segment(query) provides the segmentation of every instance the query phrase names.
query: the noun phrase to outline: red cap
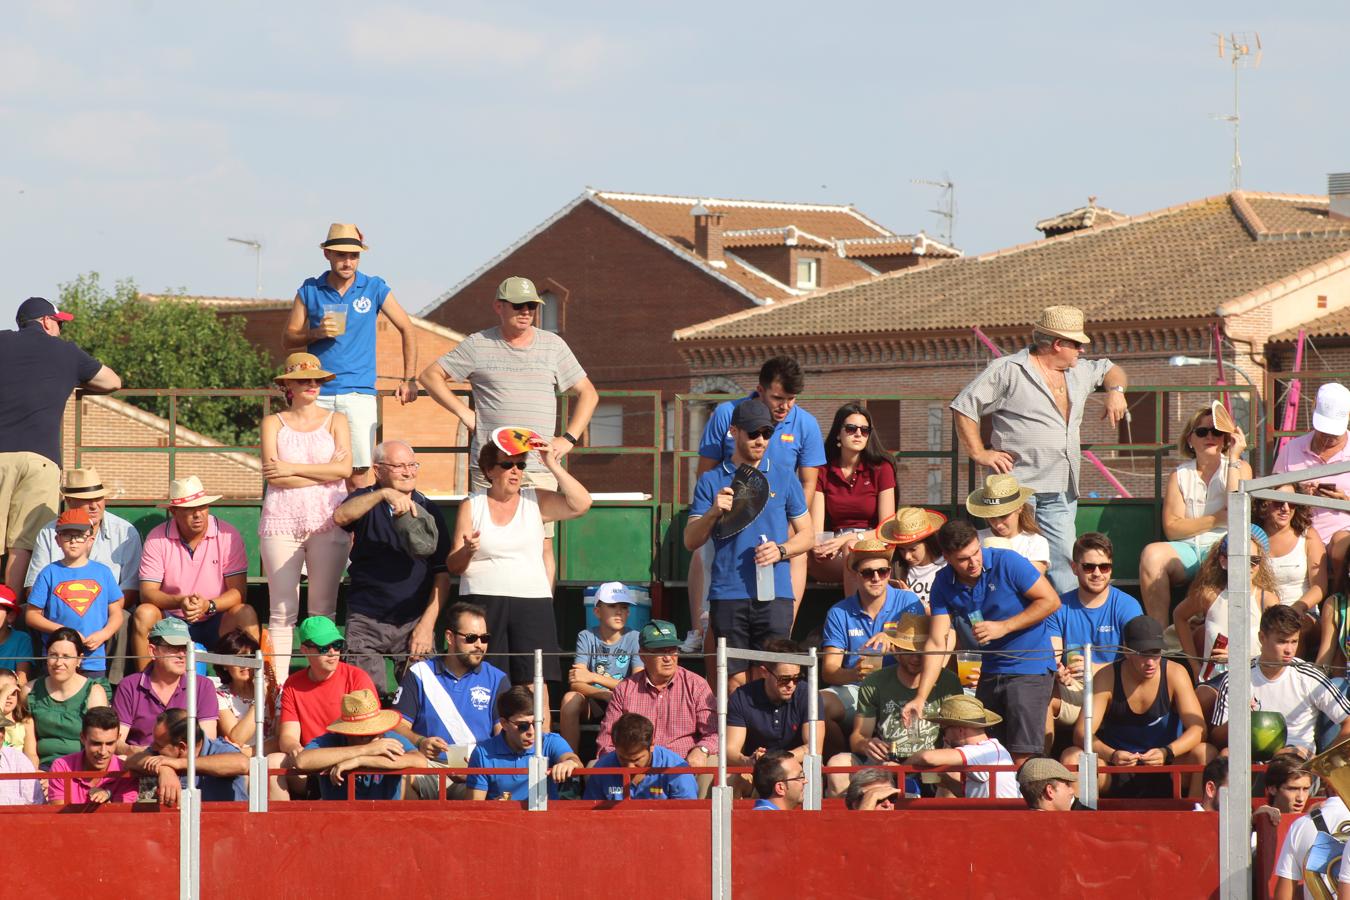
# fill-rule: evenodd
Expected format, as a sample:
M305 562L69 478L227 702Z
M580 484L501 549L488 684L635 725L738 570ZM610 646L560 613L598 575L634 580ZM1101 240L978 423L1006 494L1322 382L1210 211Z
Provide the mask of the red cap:
M92 522L86 509L81 508L65 510L57 519L55 528L56 532L65 531L82 531L86 532L92 529Z
M18 609L18 604L17 597L12 589L4 585L0 585L0 609Z

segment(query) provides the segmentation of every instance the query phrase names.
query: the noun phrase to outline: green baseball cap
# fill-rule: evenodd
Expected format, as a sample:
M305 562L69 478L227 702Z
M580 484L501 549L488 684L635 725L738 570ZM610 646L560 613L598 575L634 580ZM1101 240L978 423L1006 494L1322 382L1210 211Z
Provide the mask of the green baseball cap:
M640 648L644 650L651 649L666 649L679 647L682 642L674 625L668 621L660 620L652 620L641 629L640 636Z
M544 300L540 297L534 284L530 279L519 276L512 276L503 281L498 288L496 299L510 303L529 303L544 304Z
M166 615L155 624L149 632L149 641L158 641L175 646L185 646L191 641L189 627L186 621L179 617Z
M298 630L299 643L308 643L322 647L344 638L332 620L324 616L310 616L301 623Z

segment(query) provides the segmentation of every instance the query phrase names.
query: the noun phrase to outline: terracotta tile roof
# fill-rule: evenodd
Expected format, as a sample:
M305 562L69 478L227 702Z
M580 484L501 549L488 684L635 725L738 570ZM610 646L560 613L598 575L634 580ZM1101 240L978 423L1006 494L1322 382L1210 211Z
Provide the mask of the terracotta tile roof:
M1307 322L1298 327L1292 328L1272 336L1268 340L1272 343L1293 343L1297 341L1298 332L1300 327L1305 330L1308 338L1327 338L1350 337L1350 307L1346 307Z
M1336 265L1350 264L1350 233L1327 215L1327 198L1251 193L1216 196L1104 225L982 255L899 271L849 286L817 292L765 308L736 313L675 332L676 340L725 339L897 331L895 323L905 322L904 331L967 329L972 324L1019 327L1033 321L1045 305L1066 304L1083 308L1090 322L1213 316L1221 306L1235 312L1261 301L1264 292L1306 277L1309 268L1337 256ZM1254 230L1238 207L1253 209L1260 221ZM1272 230L1271 223L1302 229L1298 236Z
M1125 214L1104 207L1096 206L1095 198L1089 198L1089 205L1037 222L1035 228L1049 236L1111 224L1127 219Z
M141 299L150 301L171 300L190 302L200 305L231 312L269 311L290 309L294 299L192 295L174 295L138 293ZM429 320L409 314L409 318L417 327L451 340L461 341L465 338L461 333Z
M834 249L835 242L827 238L822 238L792 226L777 228L763 228L732 230L723 230L723 246L726 248L752 246L792 246L822 249Z

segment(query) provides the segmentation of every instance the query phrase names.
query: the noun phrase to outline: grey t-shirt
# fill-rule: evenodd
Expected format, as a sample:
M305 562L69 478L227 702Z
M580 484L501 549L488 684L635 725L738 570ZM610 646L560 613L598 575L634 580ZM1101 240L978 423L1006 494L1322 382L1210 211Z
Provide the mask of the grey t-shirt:
M477 421L470 448L470 465L475 467L479 449L497 427L521 425L549 438L556 434L558 409L555 393L568 390L587 376L564 340L551 332L535 329L533 342L527 347L515 348L505 341L498 326L470 335L454 349L441 357L438 362L451 380L468 382L472 388ZM537 454L528 456L529 471L546 471Z

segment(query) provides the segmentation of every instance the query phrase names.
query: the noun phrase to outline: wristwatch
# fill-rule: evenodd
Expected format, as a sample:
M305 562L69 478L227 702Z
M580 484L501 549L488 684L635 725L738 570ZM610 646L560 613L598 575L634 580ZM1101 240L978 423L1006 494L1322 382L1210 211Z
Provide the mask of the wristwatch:
M1117 385L1115 386L1111 386L1106 388L1107 391L1117 392L1122 394L1126 392L1126 387L1121 385Z
M780 562L786 560L788 557L788 553L785 546L781 543L776 545L780 554Z
M218 611L217 605L214 599L208 601L206 616L210 616L215 615Z
M564 432L561 436L575 446L579 443L579 439L568 432Z

